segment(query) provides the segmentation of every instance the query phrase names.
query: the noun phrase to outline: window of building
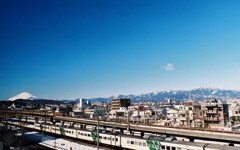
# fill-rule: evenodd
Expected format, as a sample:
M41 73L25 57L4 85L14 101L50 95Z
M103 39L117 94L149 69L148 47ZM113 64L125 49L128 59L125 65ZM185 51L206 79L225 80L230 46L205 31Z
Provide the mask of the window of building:
M210 110L213 111L213 107L212 109L211 107L207 109L210 111Z

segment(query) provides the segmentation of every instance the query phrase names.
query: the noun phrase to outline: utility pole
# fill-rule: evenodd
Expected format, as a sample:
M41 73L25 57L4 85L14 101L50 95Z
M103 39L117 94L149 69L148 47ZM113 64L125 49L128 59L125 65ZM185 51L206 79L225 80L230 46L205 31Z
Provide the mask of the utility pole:
M7 110L7 106L5 109L5 116L6 126L6 130L8 130L8 119Z
M130 117L129 114L129 109L127 112L127 130L130 131L130 130L129 117Z
M20 123L19 121L20 125L20 142L19 140L20 144L20 148L21 150L22 142L22 132L23 134L22 127L22 110L19 112L21 112L20 117Z
M127 123L129 126L129 110L127 110Z
M99 117L98 106L97 109L97 150L99 150Z
M155 125L156 123L156 107L155 109Z

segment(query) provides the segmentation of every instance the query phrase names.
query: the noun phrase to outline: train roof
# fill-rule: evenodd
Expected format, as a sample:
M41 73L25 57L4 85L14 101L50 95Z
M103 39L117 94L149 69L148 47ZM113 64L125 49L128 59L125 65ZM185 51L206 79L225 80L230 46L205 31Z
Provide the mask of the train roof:
M214 144L208 143L195 142L181 141L176 139L176 137L166 137L165 135L159 136L153 136L145 137L129 135L122 135L122 137L132 138L133 139L146 140L150 139L148 140L154 140L162 142L167 142L175 144L190 146L194 146L203 147L205 144L206 148L209 148L223 150L239 150L240 148L238 147L231 146L225 145Z
M164 135L158 136L152 136L152 135L147 138L147 139L151 140L164 141L173 142L171 141L177 140L177 138L173 136L167 137L169 136Z
M175 144L185 145L192 146L196 146L203 147L205 144L206 148L211 148L221 150L239 150L239 147L230 146L226 145L214 144L210 143L194 142L182 141L178 140L175 140L171 142Z

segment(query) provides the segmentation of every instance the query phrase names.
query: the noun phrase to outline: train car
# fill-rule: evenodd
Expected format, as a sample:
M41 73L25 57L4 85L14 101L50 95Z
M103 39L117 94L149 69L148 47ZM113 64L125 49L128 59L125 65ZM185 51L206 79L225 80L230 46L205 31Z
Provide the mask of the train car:
M121 138L122 143L121 146L123 148L131 149L146 150L239 150L239 147L235 147L226 145L222 145L196 142L178 141L175 137L157 136L151 136L144 138L145 137L136 136L122 135Z
M89 131L91 130L78 129L71 127L64 126L60 126L49 124L42 124L36 123L35 125L35 129L40 130L51 133L62 135L68 137L79 139L80 139L91 142L95 142L99 141L99 143L114 147L117 147L122 149L126 149L149 150L239 150L239 147L235 147L226 145L210 144L195 142L180 141L175 138L176 137L156 136L143 137L139 136L129 135L114 134L106 131L100 130L99 133L99 140L97 137L97 130L95 130Z
M69 137L76 138L93 142L97 142L97 130L90 131L88 130L81 129L81 130L74 128L66 126L60 126L49 124L43 124L36 123L35 125L35 129L39 130L56 134L58 134ZM119 136L118 138L116 135L109 132L100 131L99 136L99 141L100 143L112 146L119 146L120 144Z

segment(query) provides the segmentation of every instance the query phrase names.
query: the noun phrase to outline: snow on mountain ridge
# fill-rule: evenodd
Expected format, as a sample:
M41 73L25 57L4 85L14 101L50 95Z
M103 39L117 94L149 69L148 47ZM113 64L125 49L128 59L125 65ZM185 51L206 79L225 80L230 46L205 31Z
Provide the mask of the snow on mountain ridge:
M37 97L31 94L26 92L23 92L15 96L8 99L8 100L13 101L19 99L36 99Z

